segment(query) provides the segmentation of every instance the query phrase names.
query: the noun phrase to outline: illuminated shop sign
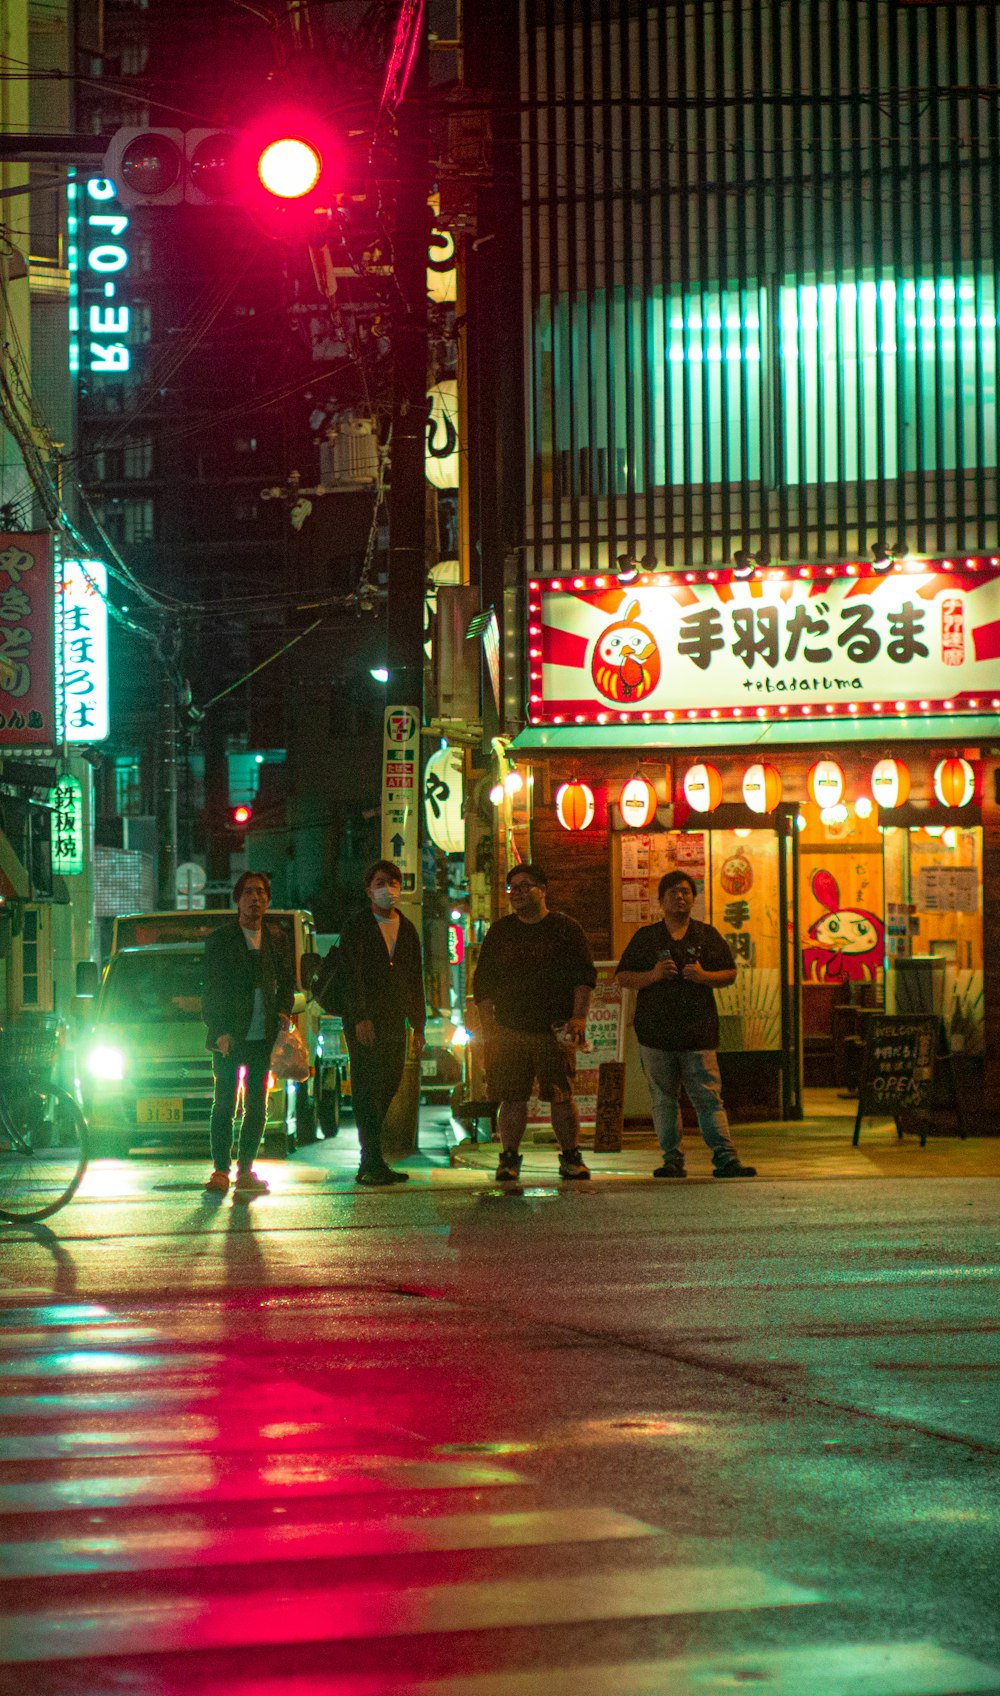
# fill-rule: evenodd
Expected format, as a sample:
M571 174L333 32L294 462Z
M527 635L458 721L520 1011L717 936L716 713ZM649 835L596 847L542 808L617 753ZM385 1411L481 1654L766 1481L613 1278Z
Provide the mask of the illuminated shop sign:
M1000 559L912 562L880 577L858 564L766 570L740 583L725 569L671 574L669 580L644 575L625 588L612 576L533 580L529 592L530 716L535 723L592 723L827 716L907 712L996 710L1000 705Z
M60 693L64 741L89 744L106 739L109 734L109 687L107 589L107 568L99 561L64 560L59 569L59 615L61 627L60 657L61 661Z
M51 537L47 532L31 533L18 532L0 534L0 746L51 745L55 739L55 659L53 635L53 579Z
M65 776L49 793L52 871L59 875L79 875L83 872L84 852L83 835L84 831L82 786L75 777Z
M70 306L70 370L111 376L129 372L132 354L126 340L131 328L131 310L123 299L130 259L127 237L130 220L117 203L115 184L107 178L101 177L69 182L70 268L74 278Z

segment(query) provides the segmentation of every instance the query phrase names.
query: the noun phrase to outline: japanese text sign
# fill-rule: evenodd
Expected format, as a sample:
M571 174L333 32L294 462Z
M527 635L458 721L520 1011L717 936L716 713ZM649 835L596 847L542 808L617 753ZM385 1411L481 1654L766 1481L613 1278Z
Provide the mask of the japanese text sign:
M0 745L52 745L56 740L55 713L55 659L51 539L48 533L0 534Z
M107 592L107 568L97 560L65 560L60 567L61 695L64 740L71 743L93 743L109 737L109 690Z
M749 581L737 581L726 571L674 574L668 582L644 577L627 589L613 578L549 580L532 584L530 605L531 717L536 722L608 722L673 715L727 717L874 712L903 705L961 711L988 708L1000 688L1000 570L987 561L974 570L927 563L876 577L857 566L766 571Z
M65 776L49 793L52 872L61 875L79 875L83 872L84 852L84 830L82 785L75 777Z
M869 1115L896 1115L900 1110L926 1107L930 1102L934 1075L936 1046L940 1021L937 1015L896 1015L872 1014L867 1021L857 1122Z

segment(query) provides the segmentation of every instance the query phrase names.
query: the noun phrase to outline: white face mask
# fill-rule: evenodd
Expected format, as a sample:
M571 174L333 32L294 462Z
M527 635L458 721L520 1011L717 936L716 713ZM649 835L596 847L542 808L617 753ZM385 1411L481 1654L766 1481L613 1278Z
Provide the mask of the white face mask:
M396 897L393 888L389 886L382 886L372 892L372 899L376 905L387 911L393 906Z

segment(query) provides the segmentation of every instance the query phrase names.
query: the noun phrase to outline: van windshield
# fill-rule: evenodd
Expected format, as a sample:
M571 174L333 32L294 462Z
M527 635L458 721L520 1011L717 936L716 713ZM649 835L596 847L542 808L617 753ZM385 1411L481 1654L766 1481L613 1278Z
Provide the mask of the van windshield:
M150 950L115 955L111 963L102 996L101 1018L109 1023L121 1025L154 1023L200 1022L202 1018L203 957L201 950L173 954Z

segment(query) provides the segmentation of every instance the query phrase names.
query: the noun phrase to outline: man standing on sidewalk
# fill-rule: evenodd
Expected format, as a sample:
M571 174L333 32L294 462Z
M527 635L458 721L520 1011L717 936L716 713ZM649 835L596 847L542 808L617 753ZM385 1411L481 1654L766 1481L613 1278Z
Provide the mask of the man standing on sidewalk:
M238 920L218 927L205 941L203 1013L207 1029L207 1046L212 1052L215 1087L210 1131L213 1169L205 1188L222 1195L228 1191L234 1118L241 1070L244 1074L244 1108L239 1140L236 1192L245 1196L267 1193L269 1185L252 1170L266 1120L267 1081L271 1051L279 1029L290 1026L296 984L289 952L279 928L264 923L271 892L270 879L261 872L244 872L233 888Z
M491 1099L500 1102L499 1127L502 1149L496 1173L497 1181L517 1182L521 1168L520 1144L526 1128L528 1105L536 1079L539 1097L551 1104L551 1122L560 1148L559 1171L563 1179L588 1179L590 1175L578 1148L579 1126L573 1090L575 1052L584 1042L587 1013L596 975L589 945L581 927L564 913L548 911L546 873L538 866L518 863L508 873L507 886L512 912L489 927L472 982L484 1042L487 1089Z
M677 870L662 877L657 890L663 919L640 929L629 942L616 969L621 987L638 991L634 1022L644 1071L650 1091L653 1120L664 1161L654 1172L655 1178L685 1177L679 1090L684 1085L695 1110L702 1136L712 1153L715 1178L754 1177L757 1169L741 1164L729 1132L717 1056L719 1029L714 990L734 983L737 969L728 945L715 928L690 917L698 889L687 873Z
M365 873L364 884L368 905L346 921L340 941L338 972L344 1028L350 1059L352 1103L360 1144L360 1162L356 1182L378 1187L406 1183L409 1174L390 1168L382 1152L383 1124L403 1076L407 1047L407 1024L412 1032L413 1053L418 1058L424 1047L426 1014L420 937L412 923L398 908L403 876L395 863L380 859Z

